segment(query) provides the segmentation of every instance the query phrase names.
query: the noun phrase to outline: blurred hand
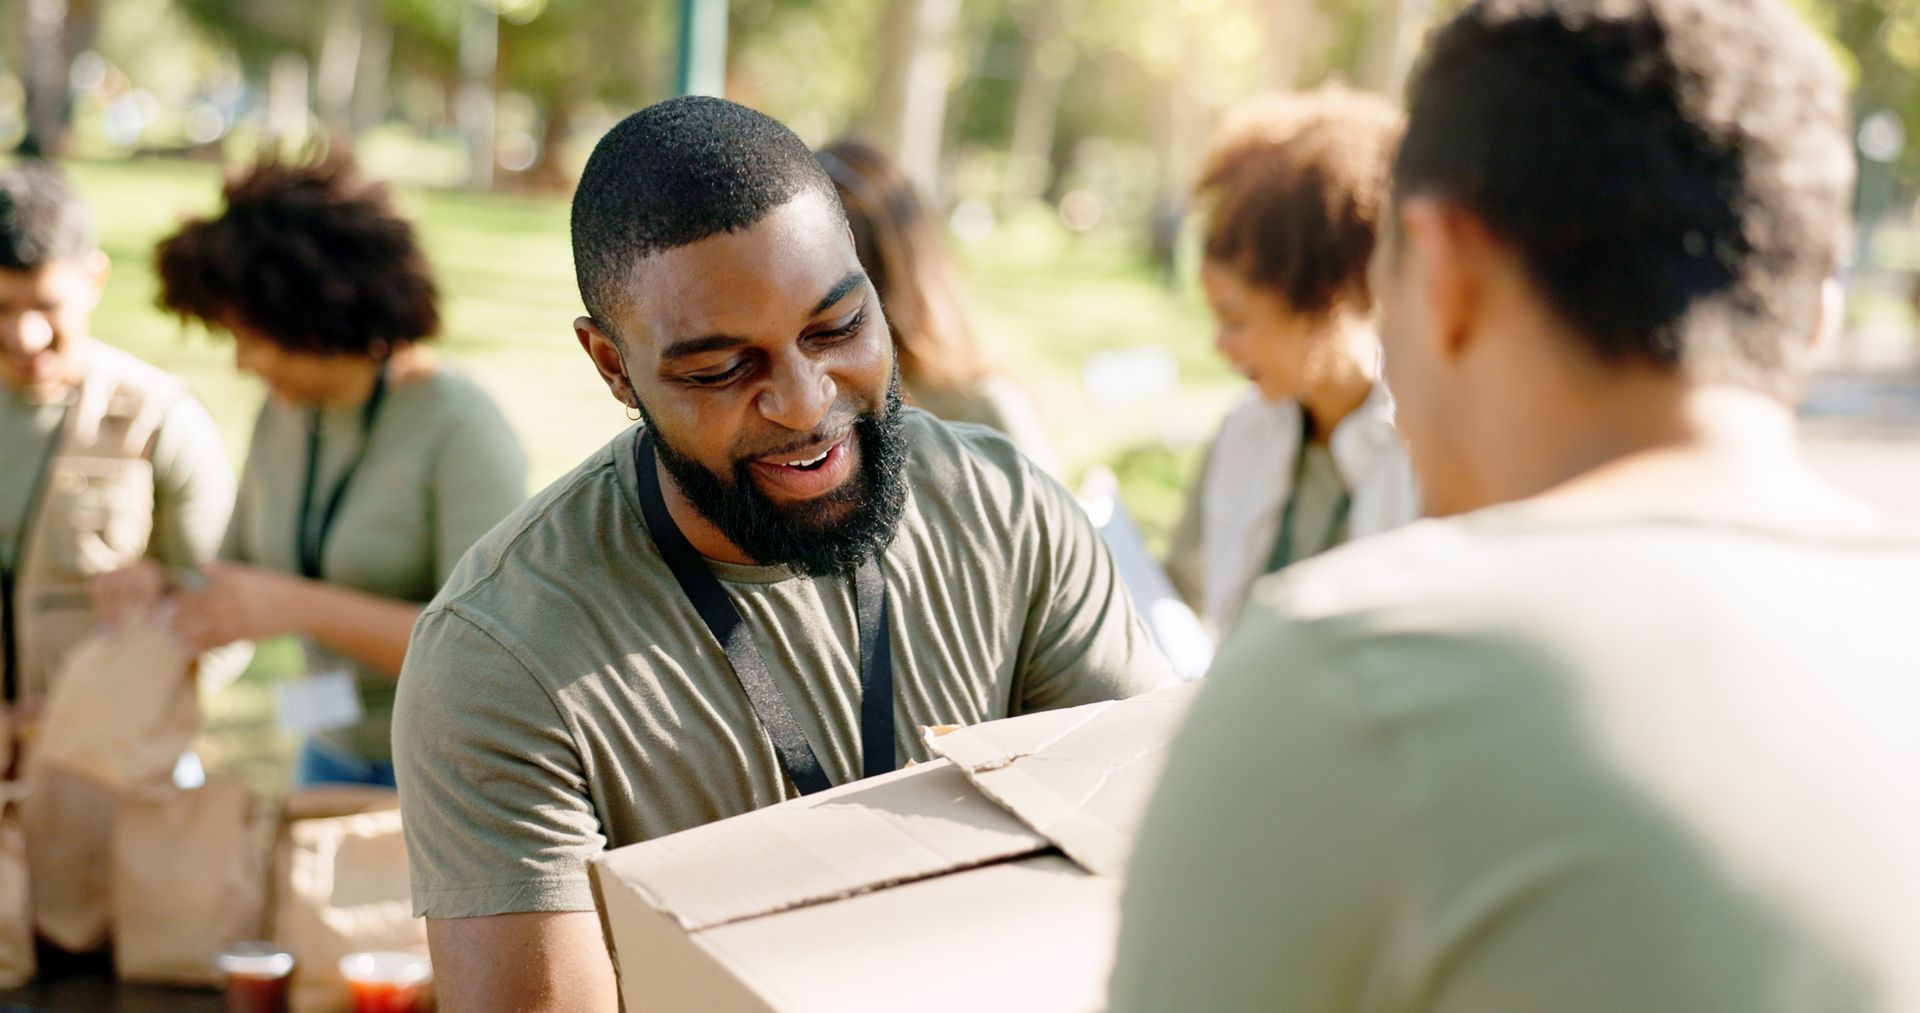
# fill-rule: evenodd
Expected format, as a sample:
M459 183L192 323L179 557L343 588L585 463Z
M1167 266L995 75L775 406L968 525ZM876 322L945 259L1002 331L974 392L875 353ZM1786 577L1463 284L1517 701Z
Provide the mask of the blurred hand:
M156 561L143 559L124 568L94 577L89 583L89 591L95 616L102 624L115 625L128 616L143 613L158 603L166 591L166 572Z
M173 596L172 630L192 651L201 652L242 640L257 640L287 632L292 628L291 607L303 582L272 570L236 564L210 563L203 565L204 585L198 589L182 591Z

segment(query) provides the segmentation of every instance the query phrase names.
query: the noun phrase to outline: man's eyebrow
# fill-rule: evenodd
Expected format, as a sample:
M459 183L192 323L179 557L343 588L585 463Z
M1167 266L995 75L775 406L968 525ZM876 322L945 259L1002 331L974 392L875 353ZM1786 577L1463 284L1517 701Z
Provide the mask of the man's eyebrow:
M867 282L867 275L862 271L857 270L850 273L835 285L813 310L811 316L817 316L825 312L843 299L854 290Z
M744 337L721 334L712 334L705 336L678 340L666 347L661 354L662 361L677 359L735 347L749 343Z

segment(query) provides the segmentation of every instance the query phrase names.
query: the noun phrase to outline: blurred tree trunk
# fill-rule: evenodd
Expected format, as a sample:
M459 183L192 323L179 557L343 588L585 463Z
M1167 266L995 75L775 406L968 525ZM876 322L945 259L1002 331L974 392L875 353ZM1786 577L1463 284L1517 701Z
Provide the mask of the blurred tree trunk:
M463 4L459 52L461 79L456 109L461 130L466 139L468 158L468 187L478 190L489 190L493 187L495 155L495 94L499 39L499 19L496 9L480 0L468 0Z
M946 107L952 80L952 51L959 12L959 0L889 0L883 16L884 59L867 120L867 129L874 141L896 158L910 179L927 195L937 199L942 141L945 133Z
M1190 202L1189 194L1199 159L1203 156L1210 120L1207 107L1189 78L1202 56L1203 46L1191 28L1183 41L1183 57L1166 90L1167 98L1160 123L1160 176L1149 225L1149 252L1165 283L1174 283L1178 238Z
M1312 0L1266 0L1267 38L1262 77L1264 87L1276 91L1291 91L1300 85L1302 42L1312 26L1315 10Z
M1432 0L1389 0L1380 4L1368 26L1359 84L1363 87L1398 99L1413 58L1422 41L1433 10Z
M373 18L364 22L359 64L354 84L351 123L356 136L385 121L391 108L389 92L394 54L394 27L383 18Z
M330 0L318 57L315 82L315 103L319 117L326 131L335 137L350 137L353 133L354 91L360 69L369 18L369 0Z
M70 72L76 34L91 34L84 23L93 15L87 0L25 0L23 11L24 81L26 96L27 131L21 143L22 151L33 151L50 158L65 154L69 145L72 110Z
M1076 58L1072 45L1061 36L1066 15L1060 0L1043 0L1034 6L1020 27L1024 40L1010 140L1008 170L1004 202L1008 207L1043 196L1049 182L1059 106L1065 84Z

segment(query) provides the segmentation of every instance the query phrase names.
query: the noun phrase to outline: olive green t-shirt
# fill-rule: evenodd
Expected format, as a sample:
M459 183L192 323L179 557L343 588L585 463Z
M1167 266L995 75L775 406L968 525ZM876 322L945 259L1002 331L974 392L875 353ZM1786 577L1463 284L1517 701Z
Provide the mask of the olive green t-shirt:
M146 555L165 566L187 567L214 557L234 499L233 467L214 423L197 400L183 390L167 404L155 433L148 458L153 468L154 496L153 529ZM23 530L32 524L33 499L43 466L59 435L66 409L64 401L47 403L0 385L0 564L14 566ZM95 342L88 350L89 355L127 357L126 353Z
M598 853L776 803L795 794L726 659L659 555L638 508L633 454L638 427L627 431L492 532L468 555L416 628L401 681L393 739L418 912L433 918L593 909L586 863ZM899 762L930 758L916 732L921 724L961 724L1127 696L1168 682L1170 672L1138 618L1103 544L1074 499L998 435L977 426L949 426L920 411L906 408L908 505L882 566L889 597L897 741L885 744ZM786 568L712 564L830 780L843 784L861 771L857 632L850 580L796 576Z
M1560 1013L1837 1013L1920 1009L1920 733L1920 642L1912 621L1920 571L1920 535L1870 523L1822 525L1660 514L1573 516L1524 503L1370 538L1261 581L1174 748L1129 867L1112 1010L1545 1011Z
M312 509L317 516L354 458L365 448L324 547L321 577L329 583L389 599L424 603L432 598L465 551L525 499L525 459L518 442L493 400L473 382L442 367L433 374L390 387L367 433L360 405L336 406L321 411L321 455ZM258 415L222 557L290 573L300 572L296 535L307 469L309 411L269 400ZM310 641L304 643L308 672L353 672L365 718L358 724L316 734L317 741L366 760L388 760L395 673L382 673Z

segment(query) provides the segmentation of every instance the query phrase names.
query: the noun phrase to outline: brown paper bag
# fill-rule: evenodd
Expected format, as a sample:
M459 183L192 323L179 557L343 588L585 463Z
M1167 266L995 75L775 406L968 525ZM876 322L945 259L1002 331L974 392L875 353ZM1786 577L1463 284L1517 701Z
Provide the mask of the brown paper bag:
M342 957L360 951L405 950L426 954L425 922L413 916L407 860L396 794L370 789L327 788L290 796L276 849L274 940L296 957L292 1007L296 1013L350 1010L351 994L337 967Z
M215 779L199 789L182 790L171 786L137 790L121 798L113 844L112 925L116 971L121 980L167 984L218 985L223 977L215 966L216 955L231 943L259 938L264 928L266 899L263 841L255 832L252 795L241 782Z
M17 800L23 789L17 782L0 783L0 988L13 988L25 984L35 976L37 966L30 883L24 831L21 824Z
M151 615L88 638L69 652L54 680L36 729L29 762L40 765L53 765L115 791L168 783L174 766L199 730L198 699L192 675L193 659Z
M40 934L55 945L73 952L89 952L107 943L111 924L110 892L113 824L118 802L115 794L88 780L69 774L57 766L29 764L20 808L29 868L34 922Z

